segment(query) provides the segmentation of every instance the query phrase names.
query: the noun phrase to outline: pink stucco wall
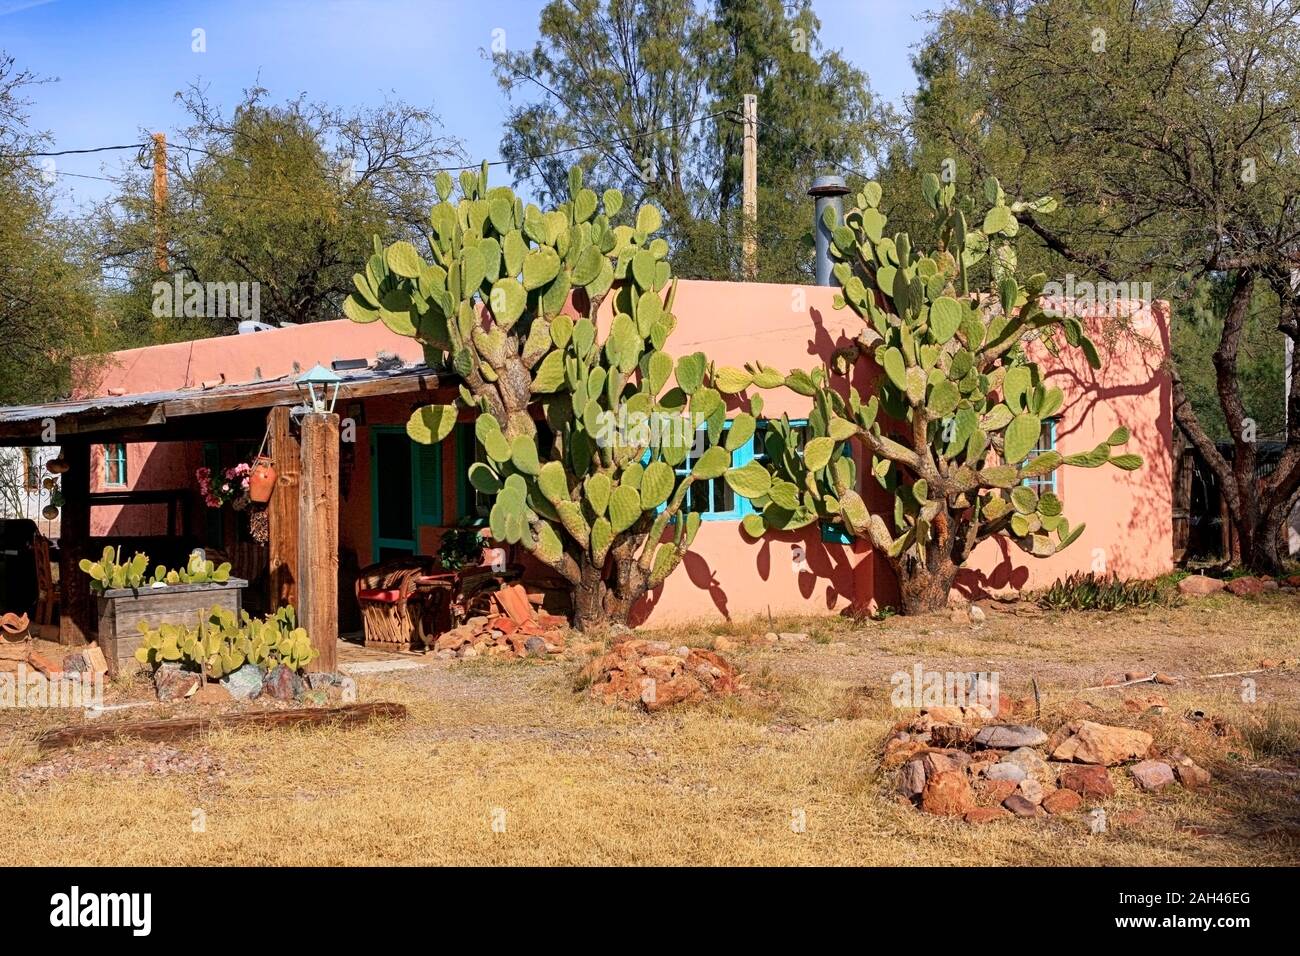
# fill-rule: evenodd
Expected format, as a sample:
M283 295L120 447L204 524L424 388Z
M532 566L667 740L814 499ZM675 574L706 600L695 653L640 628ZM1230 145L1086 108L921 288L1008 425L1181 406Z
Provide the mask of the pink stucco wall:
M1042 561L994 541L985 542L958 584L965 592L1040 587L1071 571L1099 568L1133 577L1151 577L1172 567L1171 414L1166 310L1157 305L1129 336L1107 343L1098 331L1104 366L1095 374L1077 353L1040 356L1046 375L1067 393L1058 428L1058 448L1065 454L1091 449L1122 422L1133 432L1128 450L1142 454L1146 465L1138 471L1067 469L1061 472L1061 493L1071 524L1087 523L1083 536L1064 554ZM886 563L866 545L823 544L818 528L749 541L734 521L705 521L684 566L647 602L642 614L655 622L820 611L891 604L897 589ZM851 312L832 308L833 289L807 286L681 281L675 302L678 327L668 345L674 356L702 350L720 365L759 361L782 370L813 367L855 336L861 325ZM141 392L198 385L224 377L227 383L273 378L341 358L374 358L382 350L416 361L422 356L414 341L391 334L379 323L364 326L344 321L120 352L101 364L84 393ZM360 565L370 557L369 440L363 428L358 433L349 495L340 503L343 546ZM195 455L173 446L132 446L131 451L159 481L191 481ZM409 401L395 398L366 402L366 424L403 424L410 410ZM783 390L765 393L765 415L804 417L810 401ZM449 442L443 453L444 512L450 524L455 514L456 459ZM435 550L440 530L426 527L419 534L424 552ZM857 373L860 386L875 372L864 365ZM871 484L868 503L886 504Z

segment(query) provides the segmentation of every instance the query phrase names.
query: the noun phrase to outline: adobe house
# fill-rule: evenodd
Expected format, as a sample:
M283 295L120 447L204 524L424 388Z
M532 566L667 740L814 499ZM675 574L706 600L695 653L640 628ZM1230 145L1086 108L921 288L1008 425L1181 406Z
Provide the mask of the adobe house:
M271 606L287 600L310 605L318 628L347 631L358 626L351 581L358 569L391 556L434 553L445 529L484 512L465 475L475 453L471 412L441 446L415 446L402 427L414 408L455 398L455 373L425 367L419 345L384 328L342 320L116 352L96 362L72 401L0 410L0 445L38 445L42 424L52 419L69 469L63 480L62 557L65 641L80 641L91 629L84 575L75 570L78 557L117 540L178 564L191 546L222 550ZM1037 560L998 540L984 542L957 586L968 593L1041 587L1072 571L1103 570L1125 577L1151 578L1172 568L1171 407L1166 306L1155 302L1130 333L1111 340L1090 320L1104 363L1095 373L1078 353L1039 356L1047 379L1063 389L1067 400L1040 440L1066 454L1089 450L1124 423L1145 463L1139 470L1069 468L1042 480L1061 496L1071 523L1087 522L1085 534L1062 554ZM750 506L719 479L691 492L703 525L683 566L647 601L639 616L650 623L886 606L896 598L892 573L865 542L847 544L816 526L755 541L744 538L739 524ZM682 280L674 303L679 325L666 346L675 357L701 349L721 366L760 361L783 370L819 364L853 340L861 326L851 311L833 309L830 287ZM270 541L264 545L251 541L239 515L205 507L198 495L194 469L247 462L267 436L280 481L269 505ZM301 415L297 375L319 363L342 377L334 415ZM806 416L809 400L780 389L765 393L765 415ZM736 465L761 452L761 431L733 456Z

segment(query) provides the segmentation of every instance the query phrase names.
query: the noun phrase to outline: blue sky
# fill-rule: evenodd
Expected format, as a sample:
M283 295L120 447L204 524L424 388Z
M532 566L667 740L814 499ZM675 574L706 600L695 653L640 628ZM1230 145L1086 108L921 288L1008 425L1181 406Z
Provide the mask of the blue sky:
M541 0L276 0L160 3L143 0L0 0L0 48L17 58L19 65L54 81L31 91L33 127L51 133L56 150L140 142L142 130L171 132L185 122L173 95L196 80L208 86L210 97L228 106L239 100L241 90L258 82L278 101L305 91L309 98L346 106L377 104L387 97L432 107L441 115L446 132L462 138L472 159L496 158L507 104L478 49L490 46L494 29L501 28L511 48L532 46ZM918 17L935 3L910 0L815 0L825 46L838 49L869 74L876 93L896 102L915 88L909 59L925 28ZM58 179L61 204L70 211L108 194L111 184L63 175ZM125 153L57 159L59 173L113 174ZM206 53L191 50L194 28L206 31Z

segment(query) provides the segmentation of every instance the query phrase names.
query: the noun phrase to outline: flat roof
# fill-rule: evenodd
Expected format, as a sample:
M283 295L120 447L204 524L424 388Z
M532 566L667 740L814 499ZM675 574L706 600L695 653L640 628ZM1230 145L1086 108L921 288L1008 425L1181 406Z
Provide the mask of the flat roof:
M48 444L44 439L52 422L55 445L68 436L107 437L129 432L132 440L151 440L148 433L158 432L156 440L167 440L167 423L232 413L255 412L277 406L300 404L304 395L295 382L297 375L286 375L275 379L188 387L180 389L67 400L31 405L0 407L0 446ZM459 383L458 375L419 364L401 364L340 371L339 400L360 399L381 395L427 392Z

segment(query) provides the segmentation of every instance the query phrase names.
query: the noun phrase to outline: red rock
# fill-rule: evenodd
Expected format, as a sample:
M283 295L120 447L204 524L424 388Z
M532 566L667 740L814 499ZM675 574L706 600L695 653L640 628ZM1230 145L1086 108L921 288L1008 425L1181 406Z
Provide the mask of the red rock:
M1001 804L1009 797L1016 792L1018 785L1015 781L1005 780L989 780L980 782L975 788L976 803L982 806L997 806Z
M1153 739L1150 734L1134 729L1104 725L1085 720L1071 726L1073 734L1053 750L1052 755L1056 760L1071 761L1091 764L1112 765L1131 759L1143 758L1150 749Z
M1177 778L1184 788L1191 790L1199 789L1209 785L1212 778L1211 773L1192 762L1178 764L1175 768Z
M218 704L228 702L232 699L228 690L219 683L215 682L206 682L189 698L195 702L202 704Z
M1003 806L1017 817L1035 817L1045 814L1040 807L1018 794L1013 794L1004 801Z
M921 760L928 776L949 771L963 771L970 763L970 756L960 751L948 751L930 750L922 755Z
M1115 791L1113 783L1106 768L1101 766L1082 766L1078 767L1067 767L1060 772L1059 783L1061 788L1073 791L1084 797L1095 798L1106 798L1114 795Z
M1171 675L1161 672L1157 672L1154 678L1155 683L1163 685L1174 685L1179 683L1180 679Z
M1254 597L1266 590L1266 583L1260 578L1253 576L1244 576L1233 579L1227 583L1226 588L1230 593L1240 597Z
M922 713L931 717L936 723L958 725L962 724L964 720L962 708L954 706L937 706L923 709Z
M961 815L974 808L974 798L964 771L944 771L928 778L922 796L922 809L931 814L950 816Z
M1149 671L1127 671L1124 676L1125 681L1140 681L1149 679L1153 674Z
M1146 791L1157 791L1174 782L1175 778L1172 768L1165 762L1154 760L1145 760L1132 766L1130 772L1134 780L1140 788Z
M508 617L504 616L495 619L492 623L492 628L500 631L505 635L509 635L514 633L518 629L518 625Z
M1203 575L1191 575L1179 581L1178 586L1180 593L1190 596L1204 596L1222 591L1225 586L1225 581Z
M1058 789L1044 797L1041 804L1050 814L1057 815L1075 811L1082 805L1082 799L1078 793L1069 789Z
M900 772L897 790L908 799L919 797L924 790L926 779L925 771L919 760L914 759L907 762Z
M994 806L992 807L977 807L966 812L963 818L966 823L980 825L1011 817L1012 813L1002 807Z
M649 678L643 678L641 701L647 711L656 712L678 704L695 702L703 698L706 689L690 674L681 674L666 681L659 681Z
M678 704L696 702L708 695L728 695L740 689L740 679L728 661L711 651L684 649L684 656L673 653L665 642L630 640L615 645L610 652L594 659L583 668L578 677L579 686L587 683L590 696L606 704L640 705L652 713Z
M957 748L964 747L972 742L977 732L976 727L958 726L943 724L934 724L929 731L931 743L939 747L950 748Z

